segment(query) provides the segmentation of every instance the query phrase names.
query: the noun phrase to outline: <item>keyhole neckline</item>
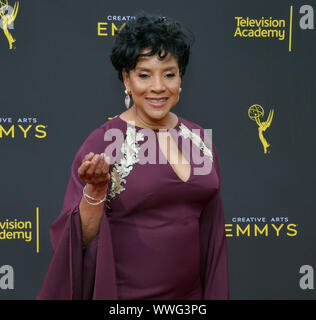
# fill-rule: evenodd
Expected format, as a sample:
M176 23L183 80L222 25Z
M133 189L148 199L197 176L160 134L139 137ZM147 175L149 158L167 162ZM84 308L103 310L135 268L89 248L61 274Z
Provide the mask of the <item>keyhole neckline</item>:
M174 176L176 180L177 181L181 183L187 184L192 179L193 173L193 168L191 163L187 160L189 162L190 168L190 174L187 180L182 180L181 178L176 172L162 151L158 142L156 145L159 151L165 159L168 167L171 172ZM154 131L155 133L160 132L169 132L169 130L173 129L180 130L179 128L182 122L181 121L181 117L177 116L178 121L176 125L172 128L168 129L155 129L140 127L130 123L129 122L124 120L118 115L117 118L118 118L128 126L129 125L137 130L144 129L148 129ZM158 139L157 134L155 134L157 141ZM179 149L181 153L183 151Z

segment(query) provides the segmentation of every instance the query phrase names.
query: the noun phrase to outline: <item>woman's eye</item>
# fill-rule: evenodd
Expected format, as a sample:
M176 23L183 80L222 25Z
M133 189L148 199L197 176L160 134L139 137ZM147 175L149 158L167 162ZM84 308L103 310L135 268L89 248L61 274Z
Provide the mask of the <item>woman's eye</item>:
M147 78L149 76L146 74L139 74L139 77L143 78Z
M166 75L168 78L171 78L175 76L175 74L174 73L170 73Z

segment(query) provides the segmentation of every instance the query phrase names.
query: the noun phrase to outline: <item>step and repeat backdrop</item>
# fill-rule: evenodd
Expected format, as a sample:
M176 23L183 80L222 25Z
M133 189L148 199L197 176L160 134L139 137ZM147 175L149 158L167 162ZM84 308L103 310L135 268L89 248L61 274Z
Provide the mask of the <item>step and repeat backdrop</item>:
M182 22L196 36L189 65L182 82L182 91L180 100L173 112L206 128L211 128L221 163L223 201L229 257L230 290L232 299L312 299L316 297L314 275L316 266L315 135L316 107L316 40L315 19L316 1L280 1L179 1L98 1L0 0L0 142L1 156L0 237L0 299L34 299L39 291L52 256L49 235L50 226L60 213L73 159L79 147L91 132L112 117L124 111L124 88L110 62L109 56L117 33L140 11L171 17Z

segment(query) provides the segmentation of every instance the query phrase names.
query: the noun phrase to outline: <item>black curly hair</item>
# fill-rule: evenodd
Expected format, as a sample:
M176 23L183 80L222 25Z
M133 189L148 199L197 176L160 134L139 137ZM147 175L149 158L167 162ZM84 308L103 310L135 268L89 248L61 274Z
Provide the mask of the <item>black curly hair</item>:
M194 40L193 33L187 30L178 22L169 18L164 17L141 12L133 20L129 20L121 31L117 34L110 58L114 67L118 72L119 79L123 82L122 71L125 67L127 73L136 67L137 61L140 56L151 56L157 54L160 59L164 59L169 53L177 59L181 78L185 73L186 68L189 61L190 50ZM139 52L149 47L151 51L144 54Z

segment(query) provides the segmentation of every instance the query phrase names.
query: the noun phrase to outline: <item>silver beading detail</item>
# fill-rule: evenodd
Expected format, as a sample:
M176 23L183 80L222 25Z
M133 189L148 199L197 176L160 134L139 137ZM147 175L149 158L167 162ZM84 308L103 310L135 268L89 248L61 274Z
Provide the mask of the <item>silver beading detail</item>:
M212 152L204 142L201 138L200 136L193 132L181 122L180 127L180 135L184 137L185 138L190 138L193 143L206 155L210 158L213 163L213 156Z
M114 165L110 175L112 184L111 183L111 188L108 197L109 201L114 198L116 194L120 194L121 192L125 190L124 184L126 183L126 178L129 174L133 168L133 165L139 161L138 155L140 147L138 142L144 140L144 136L142 132L137 132L135 127L128 127L126 133L126 137L123 143L121 148L121 152L123 155L119 162Z

